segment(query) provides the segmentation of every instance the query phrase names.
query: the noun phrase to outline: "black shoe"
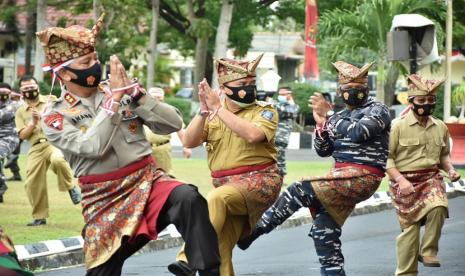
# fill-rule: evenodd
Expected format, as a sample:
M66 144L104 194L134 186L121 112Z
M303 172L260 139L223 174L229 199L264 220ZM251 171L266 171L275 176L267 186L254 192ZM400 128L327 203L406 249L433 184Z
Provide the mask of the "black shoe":
M71 199L74 205L75 204L79 204L81 202L82 198L80 191L76 188L78 187L74 187L68 191Z
M46 219L34 219L32 222L27 224L27 226L35 226L46 225Z
M220 276L219 268L217 266L216 268L203 270L199 270L198 273L201 276Z
M0 203L4 203L3 195L0 195Z
M256 228L250 235L242 239L237 242L237 245L240 249L245 250L259 237L263 234L266 233L260 228Z
M18 173L16 174L12 174L14 175L6 179L6 181L22 181L21 175Z
M188 264L183 261L178 261L171 263L168 267L169 272L170 272L175 275L180 276L193 276L195 275L195 271L191 268L190 268Z

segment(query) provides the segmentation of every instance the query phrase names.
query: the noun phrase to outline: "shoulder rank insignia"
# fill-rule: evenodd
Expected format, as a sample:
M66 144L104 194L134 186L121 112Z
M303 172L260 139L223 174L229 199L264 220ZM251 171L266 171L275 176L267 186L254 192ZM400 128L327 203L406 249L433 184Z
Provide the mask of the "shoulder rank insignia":
M45 117L44 121L46 125L53 129L61 131L63 130L63 115L59 113L54 113Z
M64 100L72 107L73 106L77 103L78 100L72 95L70 93L66 93L64 96Z

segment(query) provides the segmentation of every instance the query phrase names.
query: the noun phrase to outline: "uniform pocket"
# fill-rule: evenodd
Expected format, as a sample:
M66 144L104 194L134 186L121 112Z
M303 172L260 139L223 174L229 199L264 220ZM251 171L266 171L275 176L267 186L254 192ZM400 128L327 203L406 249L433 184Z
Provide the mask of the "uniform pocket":
M120 128L126 141L129 143L146 139L141 121L137 119L131 119L133 120L129 120L121 121Z
M399 139L399 144L402 148L403 146L407 151L409 155L414 153L416 154L420 153L421 155L422 147L422 146L419 138L403 138Z
M431 158L439 158L440 154L442 150L446 145L443 140L438 138L434 138L432 141L431 145L430 145L427 147L428 153L429 154Z

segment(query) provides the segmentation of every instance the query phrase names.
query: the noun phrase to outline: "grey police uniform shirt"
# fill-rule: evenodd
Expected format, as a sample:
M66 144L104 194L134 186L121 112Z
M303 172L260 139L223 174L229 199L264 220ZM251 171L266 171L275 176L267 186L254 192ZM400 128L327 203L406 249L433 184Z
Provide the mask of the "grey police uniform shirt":
M147 125L154 133L163 134L169 134L179 130L182 125L182 120L178 110L168 104L162 103L146 94L144 105L139 105L126 95L122 98L118 112L111 115L100 107L105 99L104 93L99 92L88 98L81 98L68 92L61 98L52 104L41 118L42 127L46 136L50 143L61 150L74 172L74 177L99 174L111 172L128 165L152 153L151 145L146 139L143 128L143 124Z

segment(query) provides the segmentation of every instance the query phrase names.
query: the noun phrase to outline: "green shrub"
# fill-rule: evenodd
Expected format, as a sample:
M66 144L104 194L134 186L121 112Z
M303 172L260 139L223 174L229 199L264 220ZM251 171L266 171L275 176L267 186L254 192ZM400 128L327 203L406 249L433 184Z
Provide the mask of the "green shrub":
M172 97L165 97L165 102L177 108L182 114L183 120L186 125L188 125L191 119L190 115L191 107L191 102L188 100L180 98Z
M319 88L310 84L306 83L287 83L280 86L287 86L292 88L294 101L299 105L300 109L300 114L301 114L305 115L312 112L310 108L308 106L308 100L310 96L319 91ZM276 92L275 97L277 98L277 93Z

